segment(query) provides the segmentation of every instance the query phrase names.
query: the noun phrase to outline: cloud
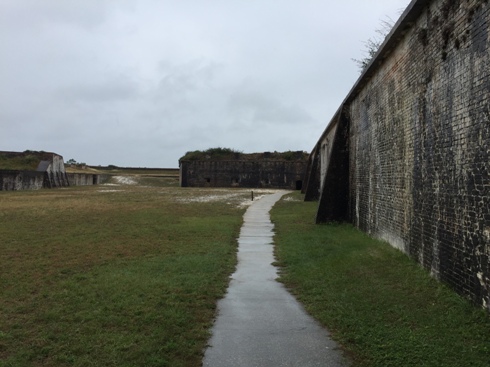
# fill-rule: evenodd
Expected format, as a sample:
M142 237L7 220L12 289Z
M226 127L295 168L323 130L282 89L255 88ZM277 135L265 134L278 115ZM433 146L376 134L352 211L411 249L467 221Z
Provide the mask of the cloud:
M308 125L313 119L304 109L297 105L284 103L269 95L263 95L260 91L237 88L230 96L228 102L228 113L232 121L239 124L243 127L254 127L268 125L275 125L279 127L284 128L292 124L300 124L304 126Z
M98 104L104 104L113 102L128 101L133 101L140 97L139 85L133 80L126 75L105 77L101 80L88 80L80 81L79 84L72 84L60 88L56 93L55 98L63 99L70 103L76 103L80 102Z
M92 29L99 26L104 23L110 10L108 6L109 2L104 0L96 1L91 0L85 1L68 1L46 0L41 1L33 0L24 0L20 1L12 0L2 0L2 11L0 17L2 28L16 28L16 23L26 23L30 25L30 29L38 32L52 27L57 24L67 24L88 29ZM24 32L30 32L26 28ZM22 29L17 30L22 31Z
M351 58L362 58L363 41L369 38L386 14L396 19L398 10L408 4L409 0L347 0L335 3L316 0L295 1L155 0L88 0L84 1L58 0L3 0L0 4L0 80L0 150L43 149L92 164L107 164L176 167L179 158L187 151L218 146L225 146L245 151L310 150L359 74Z

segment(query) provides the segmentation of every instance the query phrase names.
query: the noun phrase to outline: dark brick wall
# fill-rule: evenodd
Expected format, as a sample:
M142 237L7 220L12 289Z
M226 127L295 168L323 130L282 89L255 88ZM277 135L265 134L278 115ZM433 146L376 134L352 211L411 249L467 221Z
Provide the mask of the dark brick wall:
M406 253L430 271L433 276L448 284L459 293L490 310L490 31L490 3L486 0L413 0L374 59L353 87L312 152L305 195L314 198L319 189L318 222L347 219L364 231L387 242Z
M355 225L376 237L386 240L418 261L436 277L452 286L457 291L490 310L490 110L490 3L485 0L443 0L420 2L425 4L421 13L413 23L406 25L404 34L358 93L350 98L347 105L350 128L349 140L350 150L350 216Z
M301 189L297 185L302 186L306 168L307 161L276 161L272 160L252 161L236 160L238 161L180 161L181 181L181 187L225 187L270 188Z

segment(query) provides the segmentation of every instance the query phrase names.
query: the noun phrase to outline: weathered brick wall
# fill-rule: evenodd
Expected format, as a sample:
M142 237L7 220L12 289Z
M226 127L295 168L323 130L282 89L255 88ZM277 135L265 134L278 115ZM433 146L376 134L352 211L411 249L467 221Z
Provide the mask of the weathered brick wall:
M436 277L490 310L490 50L490 3L485 0L442 0L424 2L423 11L414 21L404 25L405 30L387 57L381 62L372 76L346 104L350 126L349 139L349 163L350 217L356 226L376 237L386 240L418 261Z
M338 114L337 114L324 132L317 145L311 153L308 161L306 177L306 183L304 192L305 194L305 201L312 201L320 199L320 194L324 188L328 167L331 160L332 150L336 134L338 124L337 122L338 118Z
M307 161L276 161L272 160L252 161L238 160L236 161L181 161L180 165L181 175L181 187L248 187L252 188L263 187L291 189L300 189L304 178Z

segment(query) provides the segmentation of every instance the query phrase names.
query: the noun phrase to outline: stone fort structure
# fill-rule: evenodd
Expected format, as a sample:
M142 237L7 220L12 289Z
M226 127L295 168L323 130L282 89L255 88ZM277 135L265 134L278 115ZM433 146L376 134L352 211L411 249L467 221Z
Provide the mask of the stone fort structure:
M490 3L486 0L413 0L398 21L371 62L348 94L310 154L304 200L319 200L316 222L347 221L371 235L388 242L417 261L435 277L449 285L462 295L490 310Z
M0 190L34 190L44 188L55 188L79 185L91 185L98 184L100 180L100 175L76 173L66 173L63 158L60 154L49 152L28 151L22 152L12 152L0 151ZM16 169L2 169L4 164L8 167L13 165Z
M202 152L189 152L179 160L180 172L180 187L234 187L257 188L277 188L298 190L302 189L303 181L305 175L308 155L303 151L281 153L275 152L245 154L218 148Z

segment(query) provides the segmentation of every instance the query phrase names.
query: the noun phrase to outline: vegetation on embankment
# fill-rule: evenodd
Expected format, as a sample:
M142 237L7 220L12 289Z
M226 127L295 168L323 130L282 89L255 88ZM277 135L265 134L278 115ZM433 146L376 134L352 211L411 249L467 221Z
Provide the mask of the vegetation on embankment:
M23 152L0 152L0 170L24 170L31 171L36 170L41 160L43 160L46 154L50 153L43 152L31 151L27 150Z
M296 201L283 200L276 204L271 212L276 234L275 238L277 262L281 269L281 280L304 305L308 312L329 329L336 340L341 343L354 362L354 366L404 366L487 367L490 363L490 317L486 312L472 305L442 284L438 282L405 255L387 244L370 238L350 225L344 224L314 225L317 202L303 202L300 194L292 194Z
M186 161L203 161L208 160L215 161L238 160L252 161L255 160L280 160L284 161L307 160L308 158L308 153L300 151L273 152L255 153L244 153L240 151L229 148L223 148L219 147L217 148L210 148L203 151L199 150L186 152L184 156L179 159L179 162Z
M224 293L236 261L236 241L244 210L237 207L237 203L250 197L248 191L236 191L231 198L229 193L200 189L190 190L167 186L166 182L144 178L144 184L88 186L51 190L0 192L0 366L119 366L200 366L203 351L208 339L217 301Z

